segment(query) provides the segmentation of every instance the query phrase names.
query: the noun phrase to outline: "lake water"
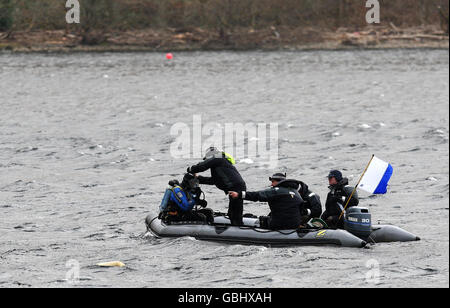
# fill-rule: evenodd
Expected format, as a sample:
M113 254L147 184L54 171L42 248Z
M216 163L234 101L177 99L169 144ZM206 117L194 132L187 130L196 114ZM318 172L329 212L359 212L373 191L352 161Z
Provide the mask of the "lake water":
M449 50L424 50L274 52L208 52L176 53L170 63L160 53L0 54L0 287L112 287L325 287L330 286L449 287ZM269 186L268 176L278 170L286 171L290 177L305 181L325 202L328 171L339 167L354 185L373 153L395 167L388 194L374 197L360 191L361 205L369 207L374 221L397 225L422 237L420 242L379 244L367 249L324 247L269 248L258 246L226 245L200 241L191 238L157 239L146 233L144 220L148 213L156 213L168 180L181 177L187 166L198 162L196 158L182 159L173 156L170 148L175 138L169 133L175 123L184 123L192 128L194 115L221 128L227 123L278 123L278 157L276 170L247 157L237 157L237 166L251 191ZM213 187L204 187L209 205L215 210L225 211L228 203L225 195ZM259 215L268 214L268 205L246 202L245 211ZM98 268L96 263L120 259L127 266L122 268ZM378 279L369 279L373 270L378 268ZM75 271L80 278L72 284Z

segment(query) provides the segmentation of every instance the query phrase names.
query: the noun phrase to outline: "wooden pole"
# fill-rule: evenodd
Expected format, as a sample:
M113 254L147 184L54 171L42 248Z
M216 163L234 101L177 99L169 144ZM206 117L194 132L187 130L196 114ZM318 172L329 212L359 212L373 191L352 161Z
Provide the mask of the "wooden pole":
M374 155L372 155L372 157L369 162L364 171L360 177L358 182L354 188L352 192L345 205L345 206L340 215L338 221L342 218L342 216L344 213L349 203L349 202L354 194L362 179L374 157Z

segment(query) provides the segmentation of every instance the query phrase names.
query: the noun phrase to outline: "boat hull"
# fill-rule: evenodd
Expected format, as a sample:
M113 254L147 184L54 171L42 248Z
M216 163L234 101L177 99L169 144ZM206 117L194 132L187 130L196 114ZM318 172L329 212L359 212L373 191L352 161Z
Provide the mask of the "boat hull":
M367 242L343 230L334 230L328 229L318 230L314 229L294 230L282 230L274 231L258 228L259 219L244 218L244 226L231 226L228 219L221 217L216 217L213 225L191 222L166 224L155 216L149 215L146 220L148 230L159 237L178 237L189 236L201 240L239 244L257 245L278 246L308 246L312 245L317 246L328 245L361 248L365 246Z

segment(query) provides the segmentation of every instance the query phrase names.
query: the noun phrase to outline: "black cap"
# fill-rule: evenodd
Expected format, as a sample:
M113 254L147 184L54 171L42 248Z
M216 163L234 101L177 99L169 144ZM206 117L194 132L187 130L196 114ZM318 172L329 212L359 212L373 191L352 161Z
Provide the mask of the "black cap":
M341 181L343 178L343 177L342 173L338 170L331 170L329 174L328 173L328 178L332 178L332 177L336 178L337 181Z
M269 177L269 180L272 181L281 181L286 180L286 173L282 174L284 173L276 173L271 177Z

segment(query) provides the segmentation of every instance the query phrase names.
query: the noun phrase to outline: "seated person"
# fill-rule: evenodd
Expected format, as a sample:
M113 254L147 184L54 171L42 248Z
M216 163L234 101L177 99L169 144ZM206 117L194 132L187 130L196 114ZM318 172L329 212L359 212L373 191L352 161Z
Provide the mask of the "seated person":
M321 218L332 228L344 229L343 215L340 220L339 217L351 195L353 191L352 187L348 185L349 183L347 178L343 177L342 173L338 170L331 170L328 176L330 193L328 193L326 202L325 207L325 212L323 213ZM356 190L353 195L348 204L347 209L351 207L358 206L359 202L358 195Z
M299 181L300 187L298 191L304 202L302 206L302 224L307 223L310 219L315 218L320 218L322 211L322 205L320 199L320 197L309 189L308 185L301 181Z
M159 216L164 222L181 221L198 221L208 223L214 223L214 215L212 209L206 209L207 204L206 200L201 199L202 192L199 186L199 181L193 174L186 173L180 186L176 180L170 182L174 184L174 185L171 191L170 197L166 207L161 212ZM203 208L198 211L196 208L197 204Z
M287 179L285 174L278 173L269 178L272 187L268 189L256 192L249 192L245 191L235 192L229 192L230 197L235 199L239 198L245 200L265 202L268 202L271 212L269 217L260 217L260 227L275 230L279 230L296 229L300 227L301 221L301 217L300 213L303 200L298 192L299 182L295 180L291 180Z

